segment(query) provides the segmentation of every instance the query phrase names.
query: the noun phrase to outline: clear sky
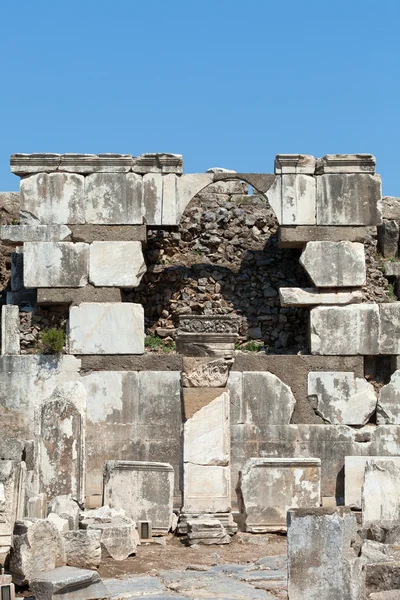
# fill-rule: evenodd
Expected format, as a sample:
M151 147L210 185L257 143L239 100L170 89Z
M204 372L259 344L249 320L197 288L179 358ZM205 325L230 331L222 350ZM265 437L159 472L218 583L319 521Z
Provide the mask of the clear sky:
M0 190L18 190L19 180L9 172L9 154L17 152L118 152L136 155L146 152L172 152L184 154L184 172L201 172L216 165L241 171L272 172L275 153L307 153L312 154L370 152L377 156L377 171L382 175L384 195L400 195L399 165L400 161L400 0L279 0L115 0L21 1L3 0L0 5Z

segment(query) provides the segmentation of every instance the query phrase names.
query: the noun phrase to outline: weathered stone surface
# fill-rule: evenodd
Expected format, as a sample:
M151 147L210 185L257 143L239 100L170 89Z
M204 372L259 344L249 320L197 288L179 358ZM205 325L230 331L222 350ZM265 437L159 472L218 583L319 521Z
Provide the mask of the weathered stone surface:
M378 235L379 247L383 256L386 258L392 258L397 256L398 251L399 239L400 228L398 222L394 220L383 219L382 224L378 228Z
M217 512L215 513L207 513L207 518L215 520L222 524L228 534L232 535L238 532L238 525L234 520L232 512ZM181 512L179 516L179 521L177 531L180 534L187 534L188 527L187 526L187 520L199 520L201 523L205 517L205 513L186 513Z
M86 285L85 287L77 288L39 288L37 291L37 302L39 305L54 304L71 304L78 305L85 302L106 303L112 302L121 303L121 289L117 288L99 287L95 287L92 285Z
M400 600L400 590L392 590L388 591L384 591L380 592L372 593L369 596L370 600Z
M62 241L68 238L71 234L71 229L65 225L58 225L24 224L14 225L4 225L0 226L0 239L11 245L17 245L23 242L51 242Z
M316 224L316 181L314 177L308 175L301 174L297 175L282 175L281 180L281 185L282 201L281 199L282 213L280 223L283 225L312 225Z
M316 410L323 418L327 422L334 424L357 425L365 425L376 410L377 399L373 385L362 378L355 378L354 373L342 372L310 372L308 375L308 394L317 398Z
M182 395L184 416L186 420L190 419L198 410L207 405L221 395L223 388L205 387L203 388L198 387L194 388L182 388Z
M10 156L10 169L12 173L21 176L34 173L48 172L56 171L60 165L61 155L57 153L33 153L29 154L23 153L17 153Z
M279 226L279 247L284 248L301 248L305 246L307 242L314 241L323 241L338 242L342 241L363 242L367 235L376 235L376 227L348 226L336 226L315 225L311 226Z
M103 581L110 593L111 600L125 599L130 600L137 597L147 600L150 598L154 598L154 600L168 600L173 597L168 595L163 596L164 587L156 577L144 576L135 576L135 577L120 579L105 579ZM186 600L186 598L179 597L177 600Z
M400 562L393 561L389 562L384 562L367 565L365 572L365 591L369 600L398 600L400 597Z
M389 383L382 387L379 394L377 406L377 424L393 424L400 425L400 370L396 370L392 375Z
M80 287L85 286L88 280L89 264L89 245L81 243L59 242L26 242L24 245L24 285L29 288L50 287Z
M105 461L103 473L103 502L113 508L123 508L128 516L135 521L144 520L151 520L153 531L167 533L171 526L173 510L174 472L173 468L170 464L164 463L132 461Z
M282 306L305 306L328 305L343 305L356 303L360 303L363 298L362 292L358 290L353 291L333 292L326 292L322 291L317 288L285 288L281 287L279 290L280 300Z
M19 315L19 307L14 305L3 305L1 308L1 355L16 355L20 354L20 335L19 328L20 324Z
M187 519L187 536L189 545L200 544L206 545L221 544L226 544L231 542L230 537L227 533L221 522L216 519L210 518L204 518L200 519Z
M337 355L372 355L379 354L379 342L380 320L378 306L374 304L358 304L341 307L318 307L311 309L310 314L311 351L314 354Z
M61 533L69 531L69 524L68 520L61 517L54 513L50 513L47 518Z
M183 171L183 156L179 154L165 153L146 153L133 158L132 171L136 173L140 173L144 174L149 173L176 173L181 174Z
M389 458L376 460L372 458L366 461L362 491L362 522L364 527L376 524L382 526L398 524L400 521L400 496L398 492L398 488L400 479L400 466Z
M69 337L69 353L74 354L144 354L144 315L143 308L140 304L126 303L119 304L113 303L83 303L78 306L70 306ZM112 330L113 335L109 336Z
M168 174L162 176L162 212L161 221L163 225L176 225L179 221L177 214L178 210L177 203L177 176L174 174Z
M3 565L12 543L12 534L14 525L17 515L17 506L18 500L17 489L20 467L16 461L8 460L1 460L0 463L0 561Z
M385 457L373 456L346 456L344 469L345 477L345 505L357 509L361 509L361 494L364 477L365 467L368 460L372 460L377 461L381 459L385 460ZM389 458L396 466L400 467L400 457L393 456Z
M162 224L162 210L163 188L163 178L161 173L148 173L143 176L143 222L148 225Z
M126 516L124 510L120 509L110 509L107 505L95 510L87 511L82 522L82 526L88 530L101 530L101 539L102 559L110 556L115 560L123 560L136 552L136 546L139 541L139 537L136 529L136 525L134 521Z
M389 303L385 303L379 304L380 327L379 344L379 353L382 354L396 355L400 354L400 302L393 302Z
M142 176L132 173L94 173L85 177L85 220L80 223L115 225L134 224L142 225L143 186Z
M231 506L230 493L230 471L229 467L220 466L200 465L190 463L186 463L184 471L184 512L228 512Z
M45 492L50 500L61 495L70 495L79 502L83 503L85 496L85 460L86 390L81 382L66 382L55 389L50 397L44 399L35 409L35 433L36 473L40 492Z
M31 518L45 519L47 516L47 497L45 493L41 493L27 498L26 507L26 517Z
M75 530L79 529L79 518L80 512L78 504L74 501L70 495L60 495L53 498L49 505L50 511L67 520L69 524L69 530Z
M382 217L385 219L389 219L400 220L400 197L382 196Z
M400 261L388 261L390 262L385 262L384 265L385 275L388 277L399 277L400 275Z
M60 156L60 163L59 170L84 174L109 172L112 173L123 173L131 171L133 160L131 154L115 154L113 153L91 154L65 153Z
M316 202L317 212L317 225L381 225L381 181L379 175L362 174L324 174L317 177L317 198Z
M361 286L365 284L366 276L366 270L364 244L346 241L342 242L322 242L308 242L300 258L300 263L304 268L310 277L313 283L318 287L344 287Z
M209 356L232 357L234 352L234 346L235 342L238 338L238 334L208 333L179 333L176 338L176 351L185 356L192 357L204 357Z
M20 180L20 202L21 214L29 223L36 224L40 223L49 225L73 223L77 224L85 222L84 179L82 175L63 173L40 173Z
M274 166L275 174L295 174L300 173L313 175L315 171L316 161L315 157L311 155L297 154L278 154L275 158Z
M183 174L177 180L177 197L178 217L179 219L191 199L214 180L214 173L202 173L200 174Z
M95 241L146 241L147 238L146 225L123 225L85 224L83 225L71 225L69 228L71 232L71 240L75 242L80 242L91 243Z
M353 598L351 576L356 555L351 548L352 538L356 532L356 518L348 508L327 508L305 509L291 509L288 514L288 592L291 600L341 600Z
M243 509L246 515L246 530L255 533L286 530L286 516L288 509L293 508L320 506L321 459L294 458L290 459L272 458L252 458L245 465L241 474L240 487L243 500Z
M114 242L101 241L90 244L89 276L90 281L94 286L127 287L137 287L139 284L146 270L146 266L143 255L141 242L130 241L120 242Z
M64 539L67 565L75 567L90 569L94 569L98 567L101 561L101 547L100 542L101 534L101 530L78 530L74 531L69 531L63 534Z
M31 582L31 588L37 600L54 600L61 598L64 600L107 600L109 596L108 590L101 580L99 575L96 571L65 566L34 575Z
M184 372L182 376L182 383L183 387L225 387L228 379L229 371L233 363L233 359L226 359L222 357L211 360L207 359L189 358L187 357L183 359L184 368Z
M38 519L36 520L30 520L18 521L15 528L13 538L13 547L10 557L9 569L13 576L13 581L19 585L23 585L30 582L31 579L35 574L65 565L65 554L64 543L62 535L52 523L46 519Z
M375 173L376 160L375 156L368 154L328 154L316 160L316 174L333 173Z

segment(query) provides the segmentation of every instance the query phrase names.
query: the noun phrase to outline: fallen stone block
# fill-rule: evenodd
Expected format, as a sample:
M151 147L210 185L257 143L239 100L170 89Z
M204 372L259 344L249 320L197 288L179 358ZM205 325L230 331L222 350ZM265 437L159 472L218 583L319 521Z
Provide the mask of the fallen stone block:
M396 561L390 562L381 562L374 564L368 564L365 569L365 587L366 597L370 599L374 598L380 600L394 600L400 597L400 562ZM390 595L381 595L385 593ZM398 593L394 591L398 589ZM397 594L397 596L392 594Z
M281 287L279 290L280 300L281 306L297 306L302 307L320 305L344 305L362 302L363 296L362 292L358 290L353 291L333 292L326 292L322 291L317 288L285 288Z
M232 512L206 513L193 513L193 512L185 514L186 513L181 512L179 516L179 522L177 528L177 532L180 534L187 534L187 521L199 519L200 521L204 519L211 519L219 521L223 526L225 530L230 536L236 534L238 530L238 525L234 520Z
M69 524L68 519L63 518L54 513L50 513L47 518L58 530L59 531L63 533L69 531Z
M354 373L342 372L310 372L308 375L308 396L315 396L317 400L316 407L317 412L327 422L334 424L359 425L365 425L374 413L377 405L377 399L373 385L369 383L363 378L355 378Z
M316 172L318 175L326 173L375 173L376 160L375 156L368 154L328 154L316 160Z
M308 242L300 258L300 263L304 268L314 284L318 287L351 287L364 286L366 279L366 270L364 245L360 243L350 242L346 241L342 242L316 242Z
M315 173L316 159L313 155L295 154L279 154L275 156L274 169L275 174L295 174L300 173L312 175Z
M22 216L31 224L44 224L51 225L58 224L63 225L72 223L76 224L85 223L84 180L84 176L73 173L39 173L22 179L20 183L20 207Z
M1 308L1 355L20 355L20 330L19 307L15 305L3 305Z
M187 520L187 536L189 545L200 544L206 545L221 544L225 544L230 543L231 540L229 535L227 535L226 530L218 520L209 518L209 519L204 518L202 519Z
M86 285L88 281L89 265L89 247L87 244L66 242L26 242L24 245L24 285L28 288L53 287L81 287Z
M6 243L12 245L19 245L26 242L52 242L63 241L71 235L71 230L65 225L56 225L24 224L22 223L17 225L4 225L0 226L0 238Z
M79 522L80 510L77 502L72 499L71 495L57 495L50 503L49 508L51 513L55 513L60 517L67 520L69 524L69 530L75 530L79 529Z
M400 466L388 457L377 460L371 459L366 461L362 491L362 518L363 528L375 524L382 526L392 526L400 523L400 495L398 489L400 478Z
M379 245L382 255L386 258L392 258L396 257L398 252L399 238L400 228L398 223L394 220L383 219L382 224L378 228L378 237Z
M96 571L76 568L68 566L64 566L35 575L33 577L31 581L31 588L37 600L109 600L109 591L100 579L100 575Z
M63 533L65 546L66 560L67 565L80 568L90 569L94 569L98 567L101 561L101 530L82 530L70 531Z
M91 283L96 286L133 288L138 286L146 270L146 266L143 255L141 242L129 241L115 242L100 241L90 244L89 278Z
M9 569L13 576L13 581L20 586L29 583L34 574L65 565L66 559L65 554L64 541L62 535L55 526L55 525L46 519L39 519L35 520L25 520L17 522L14 530L12 550L10 554L10 558Z
M243 502L243 511L246 516L246 531L254 533L261 533L286 530L286 519L287 511L292 508L319 506L320 502L321 459L294 458L290 459L272 458L251 458L245 465L241 473L240 486Z
M393 461L396 466L400 468L400 456L346 456L344 469L345 475L345 505L360 510L362 507L362 489L366 464L370 460L378 461L381 460L388 460Z
M139 542L139 538L134 521L126 516L125 510L112 508L104 506L99 509L91 510L85 512L82 522L82 527L88 530L101 530L100 544L101 543L102 558L110 557L116 560L123 560L132 554L136 554L136 547Z
M80 223L114 225L123 225L134 224L141 225L143 221L142 217L143 197L143 177L134 173L95 173L88 175L85 179L85 190L84 188L85 201L83 205L85 208L85 220Z
M83 303L78 306L71 306L70 310L69 333L69 353L74 354L144 354L144 313L142 305L130 303ZM112 330L113 335L109 336Z

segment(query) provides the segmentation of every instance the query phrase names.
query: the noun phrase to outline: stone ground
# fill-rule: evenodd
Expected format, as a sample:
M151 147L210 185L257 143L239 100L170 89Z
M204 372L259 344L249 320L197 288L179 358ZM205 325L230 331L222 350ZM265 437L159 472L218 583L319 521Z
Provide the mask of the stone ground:
M164 540L164 545L154 543L138 546L136 555L122 561L107 559L99 566L99 573L112 593L111 598L115 600L132 600L136 598L158 600L214 599L223 600L286 600L286 536L277 534L259 535L238 533L229 545L220 545L187 547L184 542L184 538L170 536ZM27 590L19 593L16 597L33 598Z

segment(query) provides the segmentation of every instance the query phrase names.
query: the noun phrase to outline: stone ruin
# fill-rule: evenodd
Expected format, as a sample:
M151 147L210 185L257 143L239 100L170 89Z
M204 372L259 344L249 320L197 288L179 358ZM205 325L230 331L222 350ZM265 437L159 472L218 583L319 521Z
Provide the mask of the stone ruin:
M11 246L11 279L1 298L0 417L0 558L17 586L29 585L37 600L56 598L127 598L134 581L123 590L112 580L101 581L96 569L106 557L120 561L135 553L137 546L174 532L192 546L229 544L239 530L251 534L288 533L288 599L351 600L400 598L400 552L400 303L393 292L400 286L399 238L400 198L382 198L380 176L375 174L375 158L370 154L313 156L290 154L276 156L274 174L240 173L215 168L201 174L184 174L182 156L173 154L118 155L18 154L11 156L11 171L20 177L20 194L0 193L4 205L12 195L19 204L19 219L0 227L1 243ZM176 353L148 353L145 343L146 316L139 291L147 270L147 245L154 232L175 233L191 200L207 196L246 195L248 186L278 222L278 248L288 248L305 285L264 288L266 301L275 295L282 312L273 306L262 314L264 330L276 315L285 328L292 310L299 310L295 327L308 329L307 349L285 353L286 339L278 330L278 352L241 352L238 348L242 317L216 299L183 307L175 333ZM22 335L25 316L39 314L42 309L65 315L65 342L52 353ZM371 302L371 240L378 240L383 274L390 295ZM286 586L253 588L251 593L238 580L232 596L222 585L218 598L284 598ZM4 585L10 585L10 575L3 575ZM270 263L260 260L260 271ZM147 298L147 308L158 300Z

